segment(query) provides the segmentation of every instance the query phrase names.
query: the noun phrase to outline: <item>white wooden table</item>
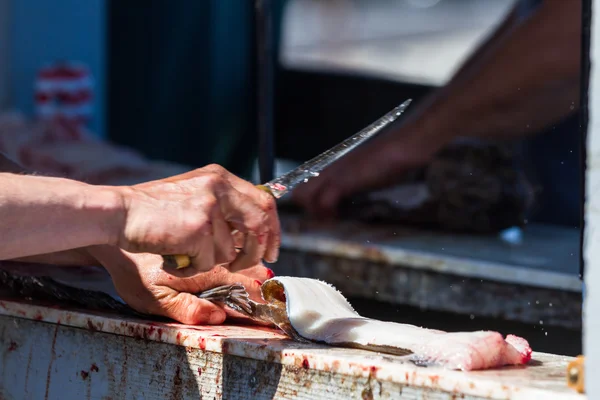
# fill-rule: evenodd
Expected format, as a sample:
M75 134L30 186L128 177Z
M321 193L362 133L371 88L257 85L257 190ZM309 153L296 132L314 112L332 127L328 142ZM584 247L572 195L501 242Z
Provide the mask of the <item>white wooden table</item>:
M532 364L525 367L467 373L415 366L404 358L363 351L302 344L291 341L276 331L264 328L236 326L192 326L125 319L119 317L4 300L0 302L0 345L2 349L0 399L148 399L393 399L586 399L566 387L566 366L570 358L534 352Z

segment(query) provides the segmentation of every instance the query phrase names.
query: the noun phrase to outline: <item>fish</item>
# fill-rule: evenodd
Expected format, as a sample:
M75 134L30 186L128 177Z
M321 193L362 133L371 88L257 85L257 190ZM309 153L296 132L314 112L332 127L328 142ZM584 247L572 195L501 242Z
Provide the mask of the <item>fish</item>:
M468 371L490 369L511 365L525 365L531 360L532 350L526 339L512 335L505 336L495 331L449 332L424 328L408 324L376 320L359 315L343 295L330 284L316 279L284 276L268 279L261 287L261 293L267 304L256 303L241 294L237 285L236 293L228 292L226 286L218 289L223 302L250 317L275 324L291 337L302 341L319 343L340 347L354 348L409 357L412 362L421 366L435 365L446 369ZM220 301L216 296L212 301ZM204 296L211 301L211 296Z

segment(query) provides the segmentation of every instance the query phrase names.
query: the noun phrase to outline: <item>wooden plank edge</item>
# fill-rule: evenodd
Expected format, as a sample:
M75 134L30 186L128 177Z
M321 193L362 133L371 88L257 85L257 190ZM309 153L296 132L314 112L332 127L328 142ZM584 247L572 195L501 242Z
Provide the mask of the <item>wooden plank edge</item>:
M121 319L117 317L41 306L11 301L0 301L0 315L96 331L198 349L204 351L225 354L307 369L313 369L401 384L413 387L431 388L447 392L478 396L485 392L485 396L494 399L506 399L517 400L534 398L559 399L584 399L585 397L571 396L569 392L555 394L536 387L522 387L498 379L499 371L479 371L474 374L433 368L420 368L397 357L358 350L334 348L315 344L305 345L288 340L284 336L269 328L230 326L189 326L172 323L159 323ZM551 359L560 363L566 377L566 366L573 358L534 352L534 359ZM565 377L559 377L560 381L565 382Z

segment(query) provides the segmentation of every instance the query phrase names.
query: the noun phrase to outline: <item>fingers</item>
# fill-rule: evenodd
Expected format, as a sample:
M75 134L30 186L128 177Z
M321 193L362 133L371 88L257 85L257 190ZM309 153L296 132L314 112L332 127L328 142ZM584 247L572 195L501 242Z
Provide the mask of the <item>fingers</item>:
M181 288L182 291L193 293L197 293L223 285L229 285L238 283L244 286L252 299L256 301L261 301L260 286L273 272L259 264L255 265L237 273L230 272L227 268L217 266L209 272L195 278L192 285L187 284L185 288Z
M251 233L246 236L244 246L238 254L236 259L229 266L230 271L234 272L248 268L261 262L261 254L264 254L267 246L267 235L260 235L258 236Z
M231 232L232 238L233 236L234 247L237 249L242 249L244 245L245 241L245 237L244 233L241 232L236 229L235 229Z
M275 276L272 270L266 267L262 264L258 264L248 268L238 271L237 274L243 275L259 281L262 283L267 280L272 278Z
M199 272L208 271L216 265L215 256L216 252L215 245L212 235L210 236L205 236L198 238L197 244L192 247L195 248L195 253L190 255L191 266L194 272Z
M281 230L279 217L277 211L275 198L270 194L251 185L251 188L244 184L243 189L249 192L242 192L250 196L256 196L256 201L260 209L264 211L267 215L266 222L268 229L268 235L266 245L264 258L266 262L273 263L277 261L279 254L279 249L281 241Z
M221 265L229 263L236 259L237 253L234 246L234 238L231 233L231 229L220 210L219 207L215 207L212 214L213 235L215 251L214 255L215 265Z
M221 203L224 217L227 222L238 232L234 234L235 246L242 249L236 260L236 269L242 269L255 264L266 258L268 262L272 262L276 261L278 255L279 233L279 223L277 219L275 228L269 216L249 198L241 193L234 189L233 191L227 191L220 194Z
M277 211L275 198L271 195L259 189L251 183L238 177L217 165L211 165L206 168L220 175L232 185L237 191L246 196L267 216L262 218L261 223L265 226L268 233L267 243L264 256L265 261L272 263L277 261L279 252L279 248L281 241L281 237L280 222Z
M273 205L268 213L269 233L267 240L267 244L264 257L265 261L270 263L274 263L278 260L279 254L279 250L281 242L281 232L280 221L276 210L274 205L275 201L273 197L269 195L269 202L265 201L265 208L268 209L272 206L270 204L272 201Z
M266 222L267 216L253 201L246 196L232 188L226 189L216 193L221 207L221 211L225 219L234 229L246 234L251 232L255 234L263 233L267 232Z
M128 201L127 224L124 234L114 243L127 250L135 252L150 252L158 254L185 254L191 257L192 268L197 271L207 271L215 265L229 263L236 258L235 245L243 249L241 261L236 266L243 269L264 259L269 263L277 260L280 242L280 226L273 197L218 166L209 166L177 176L136 186L134 201ZM234 235L230 234L232 229L240 231ZM161 213L156 214L157 209L168 217L161 217Z
M223 323L226 318L226 313L224 309L209 301L201 299L194 295L189 293L179 292L164 302L159 312L164 316L175 320L181 323L193 325L208 324L214 325Z
M228 277L228 284L239 283L243 285L252 300L260 302L263 302L260 290L260 288L265 279L267 275L266 268L261 266L259 266L251 271L247 271L244 273L230 273Z

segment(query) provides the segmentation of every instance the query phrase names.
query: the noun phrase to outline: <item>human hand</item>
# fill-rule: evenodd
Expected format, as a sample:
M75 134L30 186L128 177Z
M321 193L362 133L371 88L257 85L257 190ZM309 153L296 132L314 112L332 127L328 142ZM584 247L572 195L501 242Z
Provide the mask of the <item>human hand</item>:
M401 181L404 174L412 169L426 165L443 144L442 140L438 141L427 140L421 135L419 129L408 128L382 136L376 138L348 154L323 170L318 177L313 178L306 183L296 187L292 194L293 201L306 209L309 213L321 218L330 218L335 216L337 208L341 200L352 195L369 190L379 189Z
M280 239L280 228L274 198L248 182L237 177L216 164L168 178L123 188L121 191L125 210L123 228L117 238L111 243L127 251L138 253L144 252L163 255L174 254L184 254L190 256L193 270L207 271L217 265L231 264L237 269L242 269L259 263L264 258L268 263L277 261ZM242 249L238 254L232 233L235 229L239 232Z
M224 267L216 266L210 271L189 275L186 270L169 272L162 269L162 257L154 254L143 253L133 254L112 246L94 246L86 249L109 272L119 296L130 306L139 312L167 317L182 323L191 325L204 324L222 324L226 318L226 311L221 307L209 301L197 298L194 294L223 285L239 283L244 286L252 299L258 302L263 302L260 292L260 287L263 281L273 276L272 271L262 265L258 265L233 273ZM240 317L232 312L232 316Z

